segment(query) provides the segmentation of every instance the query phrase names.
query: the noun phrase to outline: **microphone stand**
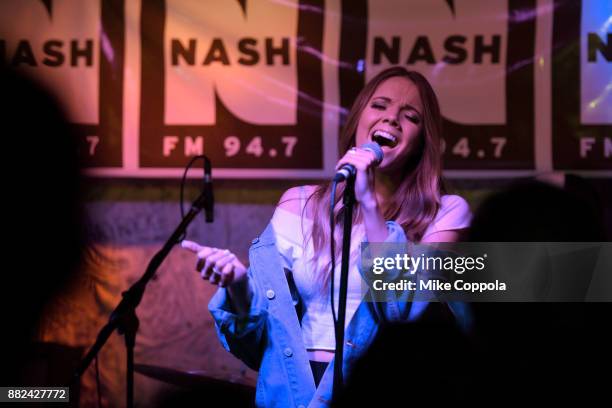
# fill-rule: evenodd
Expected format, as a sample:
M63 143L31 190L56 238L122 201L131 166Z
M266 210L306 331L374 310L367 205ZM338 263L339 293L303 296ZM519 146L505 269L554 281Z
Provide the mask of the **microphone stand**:
M343 385L343 374L342 370L346 312L348 282L351 242L353 208L356 201L354 192L355 176L352 175L347 178L343 196L343 203L345 211L343 229L342 260L339 290L338 313L336 332L336 346L334 364L333 397L336 398L339 394Z
M118 333L124 335L127 352L127 407L132 408L134 404L133 396L134 384L134 349L136 336L139 325L139 321L135 311L140 303L147 285L171 250L181 239L188 226L201 210L210 206L209 200L210 194L205 191L194 201L191 208L159 252L154 255L142 277L126 291L122 293L122 300L111 314L108 322L100 331L94 344L79 364L73 378L74 383L78 382L83 374L104 345L114 330L117 329Z

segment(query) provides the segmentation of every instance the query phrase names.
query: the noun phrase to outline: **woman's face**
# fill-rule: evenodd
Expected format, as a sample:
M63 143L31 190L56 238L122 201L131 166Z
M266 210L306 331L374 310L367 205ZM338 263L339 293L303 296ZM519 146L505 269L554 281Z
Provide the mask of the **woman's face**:
M356 132L356 145L360 146L368 142L374 141L381 145L385 158L378 168L383 171L391 171L400 170L418 145L418 140L423 124L423 109L421 99L417 88L412 81L404 77L392 77L381 83L374 92L360 116Z

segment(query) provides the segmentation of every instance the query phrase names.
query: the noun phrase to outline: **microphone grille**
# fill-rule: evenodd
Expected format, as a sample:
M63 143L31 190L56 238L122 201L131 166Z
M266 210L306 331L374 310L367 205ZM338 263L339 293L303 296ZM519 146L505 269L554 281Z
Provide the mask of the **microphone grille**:
M380 145L374 142L369 142L362 145L361 148L373 152L376 157L376 165L380 164L384 158L384 154Z

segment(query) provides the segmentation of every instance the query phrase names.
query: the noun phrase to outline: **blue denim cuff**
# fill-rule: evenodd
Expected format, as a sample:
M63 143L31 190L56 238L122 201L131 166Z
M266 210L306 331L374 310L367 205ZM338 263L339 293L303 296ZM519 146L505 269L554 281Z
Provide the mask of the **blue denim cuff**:
M248 312L243 315L236 312L232 305L227 288L219 288L208 304L208 308L214 319L220 335L230 335L234 337L239 338L250 332L257 329L267 317L267 304L250 277L249 284L252 293L252 297Z
M393 221L387 221L386 223L389 234L384 242L387 243L404 243L409 242L402 227L397 222Z

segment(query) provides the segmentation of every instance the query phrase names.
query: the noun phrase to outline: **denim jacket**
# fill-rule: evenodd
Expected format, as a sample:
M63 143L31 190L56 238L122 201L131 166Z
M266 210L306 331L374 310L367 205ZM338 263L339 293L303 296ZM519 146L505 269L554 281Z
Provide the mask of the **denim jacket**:
M332 394L334 359L330 362L322 378L318 388L316 388L307 353L303 342L301 329L296 308L299 302L299 295L291 279L278 279L285 276L277 249L273 229L269 224L260 237L253 240L249 255L250 266L248 272L249 282L253 295L248 315L240 317L233 310L226 288L220 288L212 298L208 307L215 321L218 336L223 346L250 367L259 371L256 394L256 407L326 407L330 405ZM345 378L355 361L363 354L374 339L380 323L399 320L412 321L419 317L428 304L421 302L408 302L390 299L386 303L362 301L348 325L345 336L343 371ZM386 242L408 242L401 227L393 221L387 221L389 233ZM454 309L455 314L462 312Z

